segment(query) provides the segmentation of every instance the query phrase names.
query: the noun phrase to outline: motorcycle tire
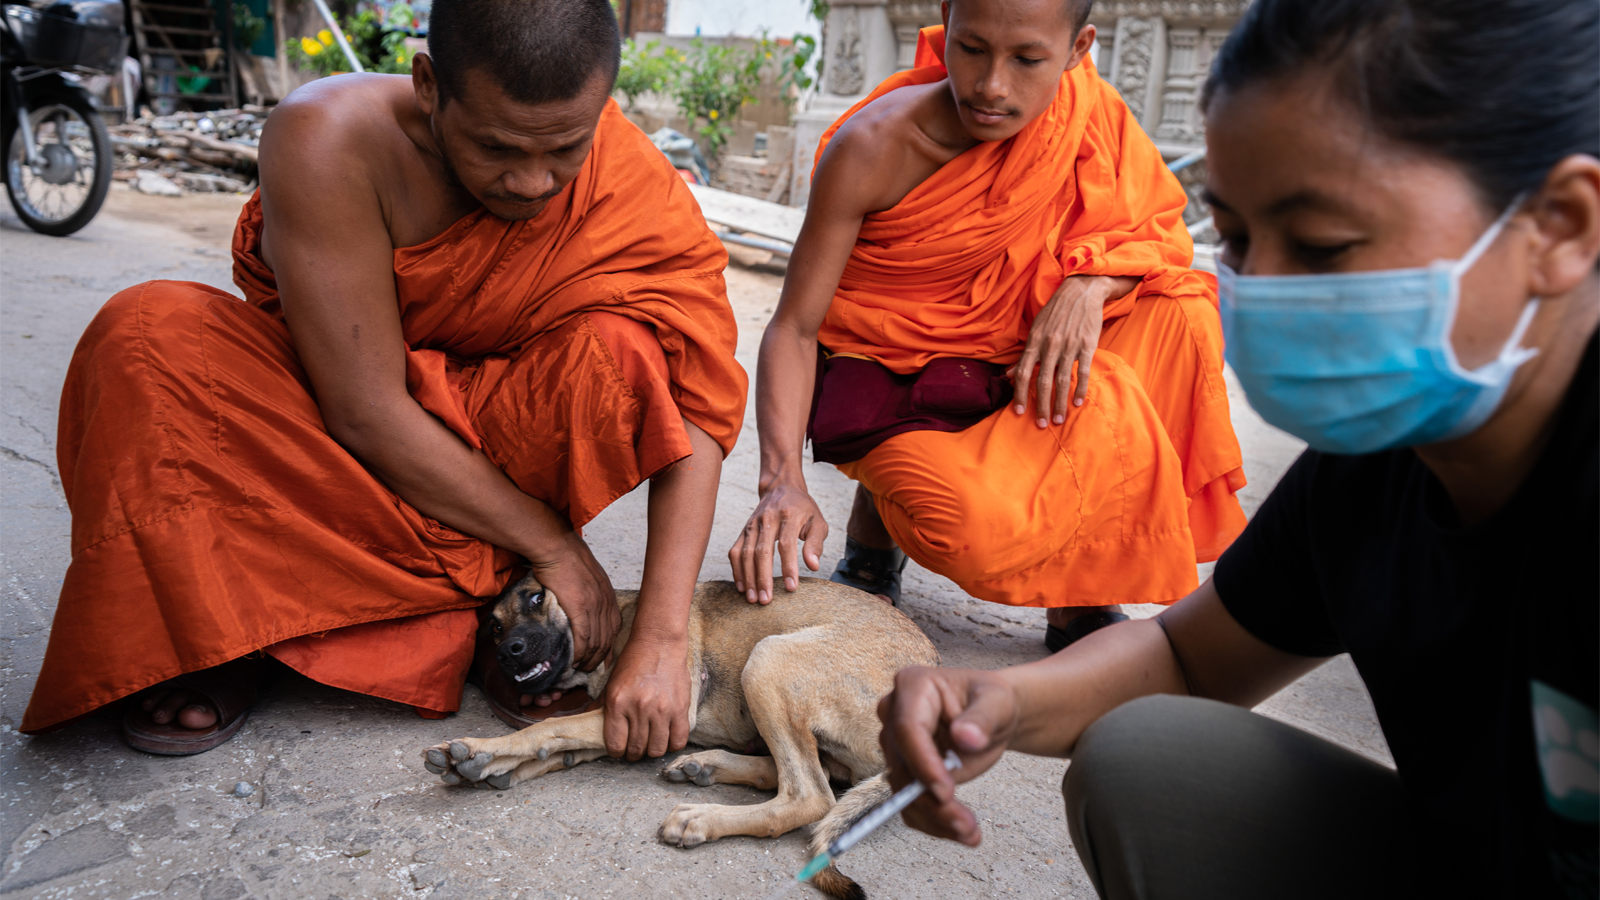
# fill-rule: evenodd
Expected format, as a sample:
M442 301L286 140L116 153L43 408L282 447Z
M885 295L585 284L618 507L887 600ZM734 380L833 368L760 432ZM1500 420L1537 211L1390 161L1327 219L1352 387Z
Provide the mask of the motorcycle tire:
M32 214L27 204L18 201L18 193L24 192L22 186L13 182L17 176L11 165L16 143L22 140L21 128L13 128L3 161L6 192L16 215L33 231L52 236L65 236L75 233L89 223L100 210L108 194L114 165L112 142L106 124L84 94L75 91L58 89L46 91L30 99L29 111L52 105L59 105L70 109L87 125L94 156L94 170L86 196L79 208L68 217L57 220L42 219Z

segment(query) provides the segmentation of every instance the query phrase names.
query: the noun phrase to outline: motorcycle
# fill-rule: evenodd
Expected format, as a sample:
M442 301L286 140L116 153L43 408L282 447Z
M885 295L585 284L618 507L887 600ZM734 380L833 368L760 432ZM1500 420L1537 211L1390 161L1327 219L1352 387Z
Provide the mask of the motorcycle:
M20 3L5 3L0 35L0 147L4 147L5 189L15 213L30 228L46 235L65 236L82 229L98 212L108 193L115 158L109 133L79 77L80 73L104 73L119 70L129 44L120 0L63 0L40 9Z

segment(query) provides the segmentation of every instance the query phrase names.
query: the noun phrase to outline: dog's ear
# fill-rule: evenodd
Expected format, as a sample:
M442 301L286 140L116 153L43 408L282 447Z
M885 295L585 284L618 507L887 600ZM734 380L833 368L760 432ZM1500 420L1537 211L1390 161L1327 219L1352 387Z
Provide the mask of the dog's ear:
M541 587L522 591L519 596L520 612L521 616L531 616L537 614L544 604L546 591Z

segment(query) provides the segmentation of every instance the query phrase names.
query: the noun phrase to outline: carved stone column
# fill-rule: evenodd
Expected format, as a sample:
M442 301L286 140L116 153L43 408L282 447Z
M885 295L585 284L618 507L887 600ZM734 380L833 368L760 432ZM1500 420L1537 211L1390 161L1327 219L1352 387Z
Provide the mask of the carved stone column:
M889 19L894 29L897 46L897 70L910 69L913 65L918 34L923 27L940 24L942 20L940 0L888 0L887 9Z
M859 97L895 71L898 52L893 27L889 21L885 0L844 0L831 4L825 31L827 44L824 48L824 91L835 96Z
M1166 22L1158 17L1123 16L1117 20L1108 79L1117 87L1134 116L1148 132L1153 131L1154 120L1159 116L1162 81L1160 74L1164 71L1166 60Z
M1099 31L1101 74L1117 87L1131 111L1167 157L1174 158L1204 145L1203 123L1198 111L1198 100L1217 49L1248 7L1250 0L1098 0L1089 19Z
M815 150L822 133L841 115L897 69L899 53L894 26L889 18L886 0L832 0L825 30L823 79L819 91L807 109L797 114L793 174L789 193L791 205L805 205Z

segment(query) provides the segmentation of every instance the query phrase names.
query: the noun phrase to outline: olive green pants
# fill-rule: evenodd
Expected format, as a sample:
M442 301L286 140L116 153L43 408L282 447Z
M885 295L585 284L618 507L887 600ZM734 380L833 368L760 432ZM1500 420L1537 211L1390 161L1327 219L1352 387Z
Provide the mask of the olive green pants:
M1400 782L1394 771L1305 732L1228 704L1188 697L1154 696L1132 701L1101 718L1080 739L1063 784L1069 829L1078 853L1100 897L1110 900L1325 898L1348 900L1415 895L1406 851L1412 849Z

